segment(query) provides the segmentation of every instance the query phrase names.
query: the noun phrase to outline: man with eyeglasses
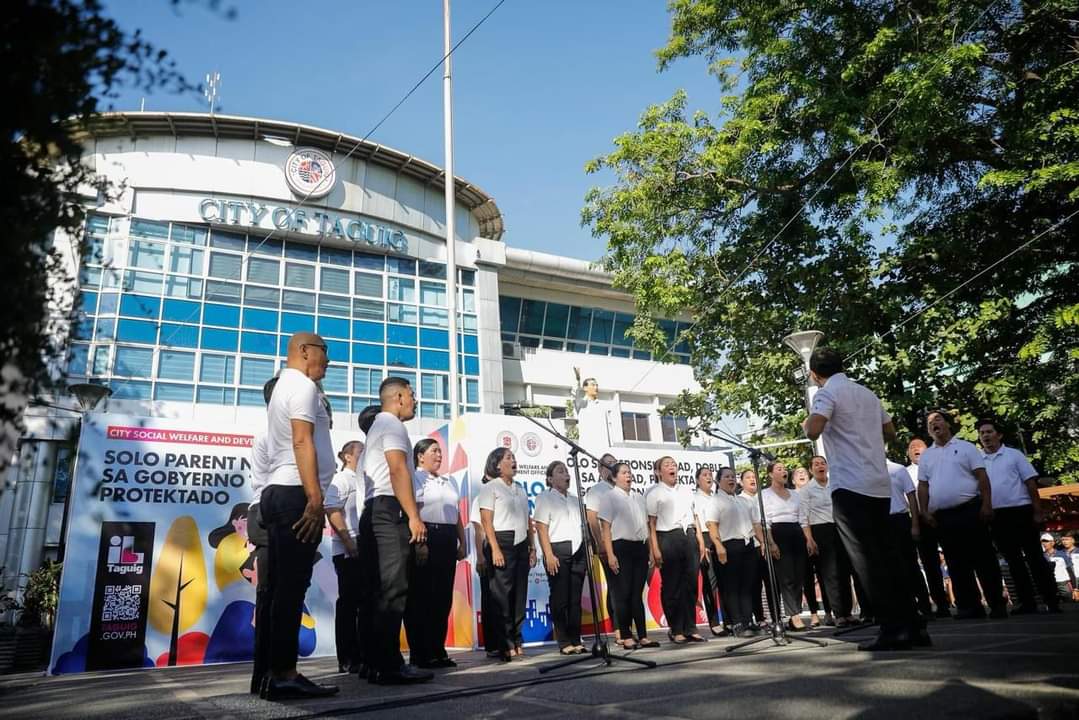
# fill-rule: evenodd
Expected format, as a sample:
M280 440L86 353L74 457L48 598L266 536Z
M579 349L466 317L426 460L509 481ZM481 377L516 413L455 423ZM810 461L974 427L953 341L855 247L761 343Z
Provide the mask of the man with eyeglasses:
M315 556L324 529L323 495L334 474L335 456L330 436L330 414L317 384L324 376L328 365L327 348L322 339L313 333L296 333L288 340L286 368L281 371L268 405L265 450L268 461L268 479L259 499L262 519L267 530L270 579L271 624L269 680L265 684L265 698L271 700L302 697L323 697L337 693L338 687L315 684L297 671L298 638L305 594L310 583Z

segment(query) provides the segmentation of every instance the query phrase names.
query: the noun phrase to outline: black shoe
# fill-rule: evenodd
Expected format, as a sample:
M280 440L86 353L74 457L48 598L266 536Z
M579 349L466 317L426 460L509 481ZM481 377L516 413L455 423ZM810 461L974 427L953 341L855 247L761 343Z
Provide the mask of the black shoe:
M439 659L434 660L432 664L435 668L455 668L459 665L452 659L448 657L444 657Z
M434 677L433 673L419 669L414 666L406 664L400 667L398 670L390 672L369 672L368 680L371 684L382 685L399 685L412 684L429 681Z
M261 676L253 676L250 685L250 694L255 695L261 695L265 677L260 675Z
M951 610L947 607L942 606L938 606L938 607L935 613L935 618L948 619L952 617Z
M913 647L930 647L933 645L932 640L928 632L925 628L921 628L910 633L910 645Z
M910 650L911 646L911 641L909 637L906 633L880 633L875 639L858 644L858 650L871 652L882 651Z
M349 669L350 666L344 665L339 663L339 673L342 674L349 674L350 670Z
M496 650L489 650L485 652L488 659L496 659L502 657L502 651Z
M359 679L367 679L370 669L368 665L364 663L359 663L356 667L355 673Z
M336 694L339 690L337 686L326 686L315 684L301 675L297 675L293 680L279 680L270 678L266 688L265 699L271 701L294 698L313 698L326 697Z
M805 625L799 626L795 626L791 620L788 620L787 625L787 631L797 633L809 631L809 627Z
M992 619L1008 619L1008 613L1006 608L1003 604L993 607L990 612L988 616Z
M976 606L978 607L961 609L957 610L954 616L956 620L985 619L986 615L984 608L980 606Z
M1030 605L1024 604L1012 609L1011 614L1012 615L1038 614L1038 609L1037 605Z

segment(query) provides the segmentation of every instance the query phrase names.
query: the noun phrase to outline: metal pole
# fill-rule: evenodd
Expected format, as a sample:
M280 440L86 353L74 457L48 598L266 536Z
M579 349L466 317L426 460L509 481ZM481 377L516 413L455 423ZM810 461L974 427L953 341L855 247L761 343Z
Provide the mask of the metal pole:
M453 165L452 88L451 65L451 19L450 0L443 0L444 70L443 78L445 195L447 276L447 302L449 342L449 386L450 420L458 418L460 389L458 375L458 359L461 349L458 344L457 299L457 269L455 253L455 179Z

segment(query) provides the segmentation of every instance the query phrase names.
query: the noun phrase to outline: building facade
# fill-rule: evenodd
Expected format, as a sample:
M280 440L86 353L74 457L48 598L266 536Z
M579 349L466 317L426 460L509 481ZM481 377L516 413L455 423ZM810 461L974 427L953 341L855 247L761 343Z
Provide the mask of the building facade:
M291 123L215 115L139 112L106 114L84 133L85 161L113 184L111 193L87 192L83 199L88 212L83 247L58 234L56 239L78 288L79 312L62 370L67 383L94 382L110 387L109 412L219 421L257 429L263 418L262 384L282 366L289 334L308 329L326 340L331 364L322 385L332 406L335 429L354 428L358 411L375 401L380 380L391 374L410 379L420 404L410 432L424 435L449 419L449 353L458 353L460 412L498 413L506 401L548 406L557 418L565 415L579 375L597 379L609 419L609 444L672 444L681 421L658 412L683 389L696 387L684 348L675 347L675 363L658 364L624 335L634 318L632 298L611 288L609 277L583 261L506 247L502 214L492 198L467 180L456 179L457 340L451 344L448 329L444 178L441 168L413 156L336 132ZM72 397L55 397L27 412L27 431L0 498L0 545L6 590L58 550L75 447L71 444L78 418ZM679 326L672 321L664 328L673 340Z

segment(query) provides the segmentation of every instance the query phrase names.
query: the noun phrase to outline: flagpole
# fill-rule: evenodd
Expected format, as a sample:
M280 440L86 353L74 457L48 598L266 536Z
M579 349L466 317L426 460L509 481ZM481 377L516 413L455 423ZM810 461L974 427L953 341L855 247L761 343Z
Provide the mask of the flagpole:
M455 252L455 179L453 167L452 87L451 68L451 23L450 0L443 0L444 70L443 79L445 192L447 279L447 302L450 351L449 356L449 386L450 420L458 418L460 388L458 376L458 358L461 351L458 344L457 301L457 270Z

